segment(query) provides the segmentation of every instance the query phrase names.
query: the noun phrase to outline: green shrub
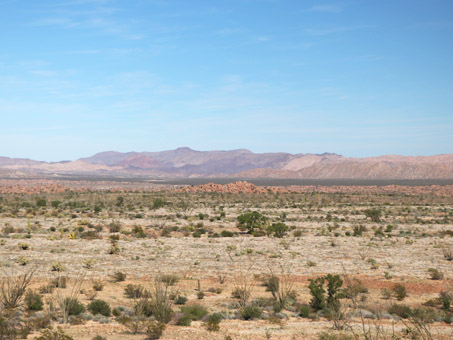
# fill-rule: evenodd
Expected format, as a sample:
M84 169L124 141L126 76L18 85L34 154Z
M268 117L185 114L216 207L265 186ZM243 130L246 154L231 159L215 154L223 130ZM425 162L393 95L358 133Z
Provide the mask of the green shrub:
M68 297L64 300L63 305L65 309L68 313L68 316L77 316L84 312L85 312L86 308L85 307L79 300L74 298L72 299Z
M305 304L300 307L299 316L301 316L303 318L308 318L311 312L311 307L308 305Z
M149 297L149 293L142 285L128 284L125 288L125 293L126 297L133 299L135 299L145 297Z
M255 235L257 231L264 229L267 225L267 221L268 221L267 217L256 211L242 214L237 217L237 227L242 230L246 230L250 234Z
M93 300L87 307L88 309L93 315L100 314L107 317L111 315L111 310L110 305L106 302L102 300Z
M437 269L433 268L429 268L428 271L429 275L430 273L430 278L433 280L442 280L444 276L442 272L441 272Z
M214 313L210 315L206 323L207 330L210 331L219 331L220 327L220 322L222 321L223 317L220 313Z
M321 332L319 336L319 340L352 340L353 338L353 337L346 334L340 333L335 333L325 332Z
M426 324L431 323L435 320L436 316L436 312L431 308L423 307L419 307L421 308L414 308L412 311L411 315L412 319L422 324Z
M407 292L405 286L404 286L400 284L396 284L392 289L394 293L397 300L402 301L407 296Z
M40 336L36 338L34 339L36 340L73 340L73 338L66 334L64 332L62 328L58 327L56 330L48 329L42 330Z
M192 321L200 320L205 316L208 314L208 310L203 306L198 304L191 304L181 308L181 312L185 315L191 318Z
M104 286L102 282L98 280L97 280L93 282L93 290L96 291L102 291Z
M262 310L259 307L251 305L247 305L249 306L246 306L240 310L240 316L245 320L258 319L260 318L262 314Z
M389 313L392 314L396 315L404 319L406 319L410 317L412 312L411 308L409 306L402 304L393 304L388 310Z
M149 321L146 331L146 340L155 340L159 339L162 335L166 327L167 326L163 323L154 321Z
M233 237L234 235L234 233L230 231L224 230L221 232L221 236L224 237Z
M378 209L374 208L373 209L369 209L365 210L364 211L365 216L369 218L374 222L380 222L380 218L382 214L382 211Z
M33 311L38 311L42 310L44 305L40 294L35 292L31 290L28 290L26 295L25 296L25 303L28 310Z
M309 279L310 283L308 287L312 296L312 298L310 302L310 306L316 311L321 310L329 310L338 311L340 307L340 299L344 296L340 288L344 284L339 275L334 275L328 274L328 275L314 279ZM327 293L324 287L325 282L327 285Z
M281 222L278 223L274 223L267 228L267 234L269 235L273 235L273 236L278 238L282 238L288 230L288 226Z
M178 295L174 302L177 305L185 305L187 301L187 297L179 295L179 297Z
M118 271L116 272L112 275L112 278L115 283L116 282L120 282L125 281L126 277L126 274L122 272Z
M172 286L176 284L179 280L179 278L177 275L171 274L165 274L167 275L162 275L160 278L162 282L167 284L168 286Z
M188 327L191 325L192 319L189 315L183 314L179 315L177 315L177 319L176 324L179 326L183 326Z

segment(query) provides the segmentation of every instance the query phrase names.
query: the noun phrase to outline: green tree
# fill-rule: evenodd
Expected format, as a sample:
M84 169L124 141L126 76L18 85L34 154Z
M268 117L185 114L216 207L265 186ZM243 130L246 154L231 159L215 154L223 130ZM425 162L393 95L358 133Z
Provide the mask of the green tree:
M237 225L239 229L245 230L250 234L254 234L258 231L262 231L264 229L268 226L268 218L257 211L250 212L237 216L238 223Z
M380 218L382 214L382 211L378 209L374 208L372 209L368 209L364 210L364 212L365 216L369 218L374 222L380 222Z

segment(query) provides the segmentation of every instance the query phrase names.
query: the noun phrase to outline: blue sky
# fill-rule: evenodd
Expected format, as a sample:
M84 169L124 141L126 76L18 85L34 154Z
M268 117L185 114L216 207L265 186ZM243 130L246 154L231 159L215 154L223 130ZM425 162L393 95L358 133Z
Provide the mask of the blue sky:
M343 1L267 0L64 0L60 1L0 0L0 155L52 161L77 158L108 150L127 151L157 151L185 146L200 150L247 148L255 152L274 152L311 153L334 152L348 156L371 156L383 154L426 155L453 152L453 2L449 0L359 0Z

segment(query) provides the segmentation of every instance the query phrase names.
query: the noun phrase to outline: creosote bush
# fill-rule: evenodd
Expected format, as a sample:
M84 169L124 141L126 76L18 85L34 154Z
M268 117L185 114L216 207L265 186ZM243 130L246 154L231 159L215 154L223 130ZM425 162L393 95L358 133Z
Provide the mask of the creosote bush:
M44 304L42 298L40 294L32 290L28 290L26 295L25 296L25 303L28 310L33 311L39 311L43 309Z
M406 287L400 284L396 284L392 289L395 295L395 298L400 301L404 300L404 299L407 295Z
M245 320L259 319L261 317L262 313L262 312L261 308L251 305L247 305L249 306L246 306L240 310L240 316Z
M103 300L98 299L91 302L87 307L88 309L93 315L100 314L107 317L111 315L111 309L109 304Z
M223 318L223 316L219 313L214 313L210 315L206 323L206 327L208 331L219 331L220 329L220 324Z

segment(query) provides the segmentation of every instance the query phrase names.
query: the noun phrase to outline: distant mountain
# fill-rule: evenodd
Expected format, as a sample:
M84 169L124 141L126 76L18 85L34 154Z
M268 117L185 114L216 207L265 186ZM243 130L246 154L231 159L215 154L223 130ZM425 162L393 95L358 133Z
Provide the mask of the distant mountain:
M446 154L442 155L410 157L394 155L364 158L348 158L334 153L312 154L266 153L257 154L245 149L226 151L201 151L193 150L187 147L183 147L178 149L158 152L130 152L124 153L112 151L98 153L90 157L84 158L71 162L66 161L50 163L31 160L0 157L0 174L7 173L34 174L38 173L53 174L103 174L135 176L174 177L224 177L247 178L304 178L327 179L331 178L386 179L440 179L453 178L453 154Z

